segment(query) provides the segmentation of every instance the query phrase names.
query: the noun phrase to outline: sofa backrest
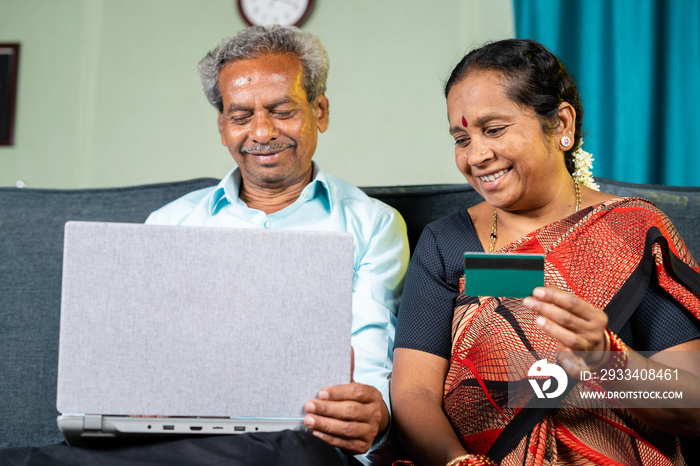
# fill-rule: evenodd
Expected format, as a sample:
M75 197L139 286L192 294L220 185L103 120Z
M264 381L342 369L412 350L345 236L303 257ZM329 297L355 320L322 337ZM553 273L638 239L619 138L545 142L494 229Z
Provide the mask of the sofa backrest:
M479 203L484 199L468 184L443 184L441 185L427 185L361 188L368 194L385 202L401 212L406 222L411 249L412 251L425 225L440 218ZM650 200L667 214L695 257L700 259L700 187L679 187L628 183L602 178L596 178L601 191L623 197L640 197Z
M55 424L55 403L63 234L64 223L69 220L143 222L151 211L191 191L216 184L218 180L207 178L179 182L122 188L74 190L53 190L0 188L0 421L0 447L43 445L63 440ZM434 220L480 202L480 196L467 184L379 187L363 188L367 193L384 201L401 212L407 224L410 244L414 247L424 226ZM661 186L636 185L600 179L602 190L623 196L635 195L650 199L669 215L695 256L700 253L700 230L697 225L700 214L700 188L677 188Z
M58 334L64 223L69 220L144 222L150 212L188 192L218 183L213 179L198 179L180 182L122 188L67 190L0 188L0 422L0 446L37 446L61 441L62 437L56 426L56 389Z

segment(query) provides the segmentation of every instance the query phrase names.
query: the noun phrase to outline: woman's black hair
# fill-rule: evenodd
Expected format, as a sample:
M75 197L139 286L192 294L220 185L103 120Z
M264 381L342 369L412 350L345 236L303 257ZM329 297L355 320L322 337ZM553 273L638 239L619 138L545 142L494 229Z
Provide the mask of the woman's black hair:
M455 67L446 83L444 92L446 98L453 85L461 81L472 71L491 70L500 72L505 80L507 96L520 105L532 108L541 119L543 130L550 135L559 123L558 112L559 105L564 102L571 104L576 113L574 134L572 147L565 151L565 160L568 173L574 173L573 153L580 147L583 110L578 89L572 77L559 59L541 44L535 41L523 39L509 39L487 44L468 53Z

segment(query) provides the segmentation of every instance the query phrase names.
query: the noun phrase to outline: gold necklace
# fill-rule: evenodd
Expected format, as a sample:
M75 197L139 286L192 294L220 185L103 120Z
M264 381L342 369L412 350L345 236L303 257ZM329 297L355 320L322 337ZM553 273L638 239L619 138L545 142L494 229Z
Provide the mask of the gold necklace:
M498 226L497 223L498 217L497 212L498 211L494 210L491 229L490 238L490 242L489 251L490 253L495 251L495 246L497 238L497 230ZM575 212L578 212L580 209L581 203L580 184L574 179L575 198L576 196L575 208Z

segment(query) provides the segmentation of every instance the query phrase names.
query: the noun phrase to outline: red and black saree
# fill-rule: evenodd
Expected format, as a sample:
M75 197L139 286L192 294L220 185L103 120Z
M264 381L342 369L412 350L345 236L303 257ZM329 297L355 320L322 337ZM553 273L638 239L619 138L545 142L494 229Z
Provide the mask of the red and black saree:
M545 286L554 286L574 294L607 312L611 328L620 328L642 299L653 274L661 287L700 320L700 278L698 266L667 217L649 202L638 198L612 199L537 230L497 252L545 254ZM508 406L508 353L532 351L547 354L556 353L557 342L535 325L536 314L523 306L521 299L485 297L467 297L460 293L455 306L452 330L452 354L444 392L444 410L468 452L486 454L496 438L519 410ZM588 409L568 406L566 402L548 413L500 464L641 464L648 465L685 464L681 455L677 437L657 431L640 422L621 408Z

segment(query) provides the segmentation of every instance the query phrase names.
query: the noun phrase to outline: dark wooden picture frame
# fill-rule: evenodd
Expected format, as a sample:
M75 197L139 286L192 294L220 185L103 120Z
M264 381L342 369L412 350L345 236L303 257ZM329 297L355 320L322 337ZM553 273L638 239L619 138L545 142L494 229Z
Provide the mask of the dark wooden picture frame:
M14 142L15 110L16 103L18 68L20 43L0 43L0 146L11 146Z

